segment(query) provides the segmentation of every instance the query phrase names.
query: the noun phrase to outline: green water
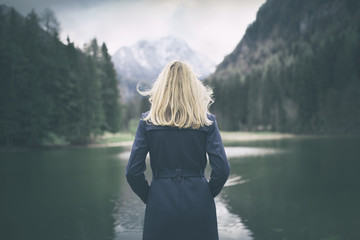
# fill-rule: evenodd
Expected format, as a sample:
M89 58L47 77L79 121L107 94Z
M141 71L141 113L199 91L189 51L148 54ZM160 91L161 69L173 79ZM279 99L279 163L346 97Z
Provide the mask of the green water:
M360 239L360 193L359 189L360 177L360 138L318 138L316 139L297 139L244 143L227 146L226 150L231 164L231 174L227 185L216 199L220 240L251 239L261 240L294 239L325 240ZM54 240L61 239L115 239L141 239L142 223L144 215L144 206L131 191L124 176L124 172L130 148L115 148L35 150L23 152L0 153L0 239ZM148 170L147 177L152 176Z

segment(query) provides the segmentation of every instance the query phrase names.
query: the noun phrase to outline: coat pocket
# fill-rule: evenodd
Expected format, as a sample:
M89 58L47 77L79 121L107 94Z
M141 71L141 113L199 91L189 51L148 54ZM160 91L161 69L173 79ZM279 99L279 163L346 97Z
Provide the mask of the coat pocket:
M154 190L156 183L155 184L156 180L154 179L153 179L150 184L148 193L147 194L147 200L146 205L150 204L151 203L153 199L152 198Z
M205 183L207 192L208 192L209 196L213 199L214 198L211 192L210 185L209 186L209 181L204 177L202 177L202 179Z

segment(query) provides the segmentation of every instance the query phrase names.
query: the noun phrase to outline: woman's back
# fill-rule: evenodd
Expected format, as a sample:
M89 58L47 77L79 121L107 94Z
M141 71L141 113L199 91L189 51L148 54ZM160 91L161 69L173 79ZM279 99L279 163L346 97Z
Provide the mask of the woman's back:
M186 109L182 111L175 111L173 117L163 116L154 107L148 112L144 113L140 119L126 172L127 179L132 189L142 200L146 205L143 240L166 240L170 239L187 240L214 240L218 239L216 212L214 197L218 195L225 183L229 175L230 167L224 149L215 116L205 111L206 117L198 114L198 119L193 120L187 114L195 109ZM153 177L150 186L145 178L144 172L146 168L145 158L149 151L150 157L150 163ZM208 154L210 164L212 169L209 182L204 176L204 172L207 162L206 154ZM161 106L169 107L163 102ZM162 121L165 124L154 124ZM163 85L171 89L167 83ZM192 113L197 114L198 110Z
M147 140L149 141L149 152L151 160L151 167L153 171L159 169L204 169L207 161L205 147L206 135L209 131L210 127L206 126L199 129L193 129L189 128L185 129L180 129L176 127L162 126L156 126L144 123Z

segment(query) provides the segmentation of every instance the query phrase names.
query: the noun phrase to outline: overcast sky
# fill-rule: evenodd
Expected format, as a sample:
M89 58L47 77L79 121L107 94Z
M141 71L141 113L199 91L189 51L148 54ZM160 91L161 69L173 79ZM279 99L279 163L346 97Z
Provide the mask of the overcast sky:
M123 46L130 46L143 39L151 40L170 35L184 39L192 48L202 53L217 63L221 62L224 56L230 53L241 39L248 25L255 20L257 11L266 0L136 0L0 0L0 2L13 7L23 14L29 13L32 8L39 14L46 6L54 10L61 25L61 39L64 43L67 36L79 47L94 37L100 42L105 42L111 54L115 53L117 49Z

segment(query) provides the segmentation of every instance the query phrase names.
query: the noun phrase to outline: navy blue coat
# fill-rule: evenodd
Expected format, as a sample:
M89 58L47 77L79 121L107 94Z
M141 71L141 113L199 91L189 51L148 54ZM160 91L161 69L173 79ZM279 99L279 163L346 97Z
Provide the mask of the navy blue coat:
M209 118L213 121L212 125L202 127L198 129L180 129L176 127L152 125L140 119L126 170L127 180L132 189L146 205L143 235L143 240L217 240L218 236L216 212L214 197L218 195L228 178L230 171L230 166L225 153L215 116L209 113ZM153 175L150 187L144 175L146 167L145 159L148 151L150 155L150 163ZM203 173L207 163L206 153L208 154L210 165L212 169L209 181L204 177ZM141 114L143 118L148 112Z

